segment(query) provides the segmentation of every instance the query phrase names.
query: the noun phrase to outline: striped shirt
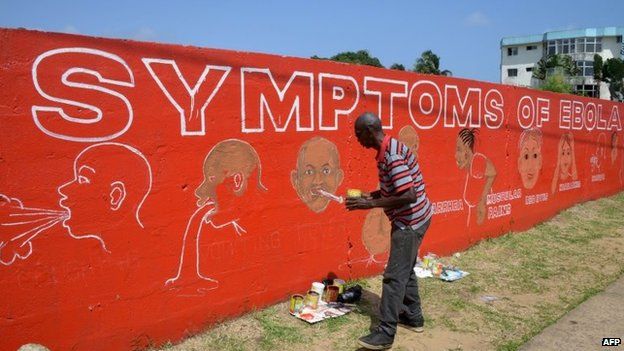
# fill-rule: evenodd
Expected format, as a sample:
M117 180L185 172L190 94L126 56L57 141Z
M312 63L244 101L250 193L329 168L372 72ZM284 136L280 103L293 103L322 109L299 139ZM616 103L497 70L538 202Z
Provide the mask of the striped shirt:
M431 204L425 192L425 184L423 178L417 159L407 146L396 139L386 135L377 156L380 186L380 192L382 197L396 196L412 188L416 191L417 197L417 201L395 208L385 208L384 211L392 223L392 225L402 229L409 227L416 229L425 223L431 217L433 212Z

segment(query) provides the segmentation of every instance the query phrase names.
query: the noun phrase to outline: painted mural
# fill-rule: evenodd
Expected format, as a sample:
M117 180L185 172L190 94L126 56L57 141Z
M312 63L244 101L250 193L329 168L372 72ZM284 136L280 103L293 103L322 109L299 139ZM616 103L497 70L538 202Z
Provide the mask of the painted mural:
M286 299L289 294L305 291L311 282L332 275L348 280L380 273L387 259L389 223L382 210L354 213L346 211L343 202L348 187L371 191L378 187L373 153L359 146L353 132L353 121L367 110L380 115L385 132L400 139L419 158L435 213L431 226L420 253L451 254L486 238L528 228L577 203L619 192L624 186L622 122L623 104L473 81L298 58L20 30L0 29L0 292L0 349L14 350L25 344L39 344L53 350L133 350L179 340L224 319Z

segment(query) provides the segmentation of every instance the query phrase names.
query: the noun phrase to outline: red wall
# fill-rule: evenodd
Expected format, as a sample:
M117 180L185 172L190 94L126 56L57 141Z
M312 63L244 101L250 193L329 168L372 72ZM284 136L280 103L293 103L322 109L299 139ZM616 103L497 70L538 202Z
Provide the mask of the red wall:
M621 121L624 104L472 81L297 58L19 30L0 30L0 319L0 348L10 350L30 342L61 350L123 350L177 340L223 319L285 299L290 293L306 291L311 282L331 274L348 279L381 273L387 254L387 222L378 211L347 212L342 205L310 195L317 187L341 195L349 188L375 189L377 181L374 151L361 148L353 134L353 120L364 111L379 113L388 134L399 137L417 152L436 214L420 251L447 254L464 249L481 239L528 228L575 204L621 191L624 178ZM462 127L478 128L473 152L457 139ZM417 147L403 129L407 126L418 135ZM566 132L572 134L573 142L564 141Z

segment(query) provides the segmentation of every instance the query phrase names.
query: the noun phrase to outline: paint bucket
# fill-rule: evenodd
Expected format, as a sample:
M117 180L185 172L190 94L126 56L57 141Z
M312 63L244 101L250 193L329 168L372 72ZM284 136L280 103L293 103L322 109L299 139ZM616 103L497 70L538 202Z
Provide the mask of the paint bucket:
M312 309L316 309L318 306L319 299L320 295L315 291L311 290L307 293L305 300L305 306L307 306L311 308Z
M325 301L329 303L330 302L336 302L339 294L339 287L334 285L331 285L327 287L327 289Z
M339 293L343 293L344 291L344 287L346 282L344 280L340 279L334 279L332 285L337 286L339 289Z
M291 295L290 300L289 312L292 314L296 314L299 313L302 308L304 304L304 296L297 294L293 294L295 295Z
M347 189L347 197L350 198L358 198L362 196L362 191L359 189Z
M316 292L319 296L322 296L325 288L325 286L323 283L319 282L313 282L312 285L311 290Z

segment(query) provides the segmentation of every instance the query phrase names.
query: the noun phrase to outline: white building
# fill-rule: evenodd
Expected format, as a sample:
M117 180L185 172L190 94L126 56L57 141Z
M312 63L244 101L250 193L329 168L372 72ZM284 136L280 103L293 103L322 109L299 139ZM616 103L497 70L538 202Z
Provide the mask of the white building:
M624 58L624 49L621 38L624 34L624 27L606 27L604 28L589 28L585 29L547 32L543 34L518 37L509 37L501 39L501 83L519 86L532 87L538 87L539 80L532 78L532 74L539 60L553 54L562 54L569 55L576 63L580 70L578 76L572 77L570 81L573 85L574 90L597 98L599 90L601 99L609 99L610 95L607 84L601 83L599 88L593 77L593 63L595 54L602 55L603 61L615 57Z

